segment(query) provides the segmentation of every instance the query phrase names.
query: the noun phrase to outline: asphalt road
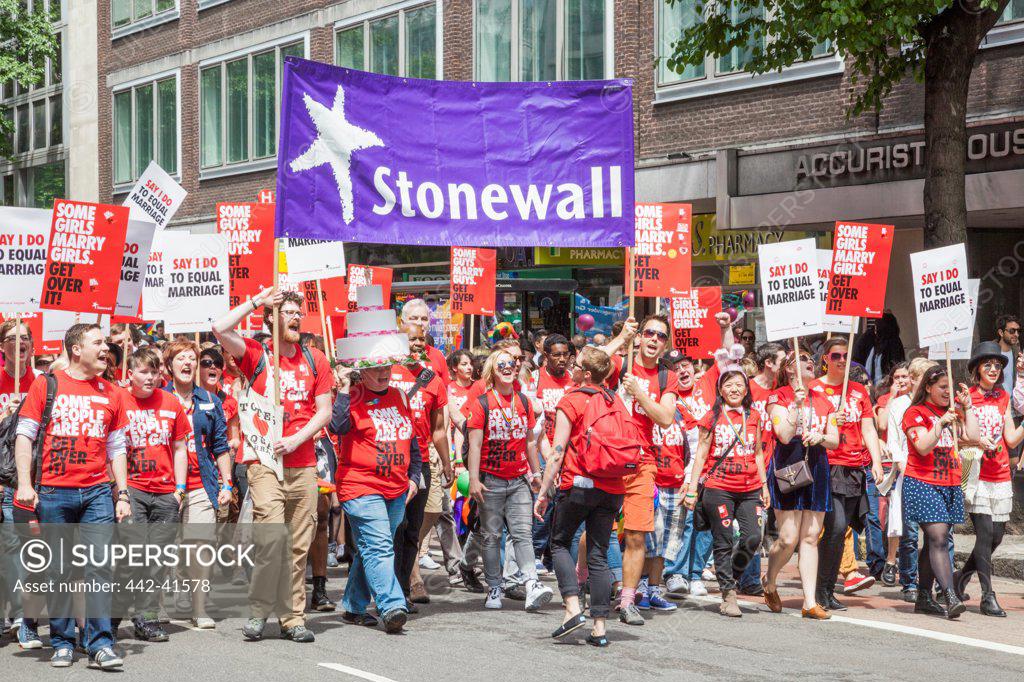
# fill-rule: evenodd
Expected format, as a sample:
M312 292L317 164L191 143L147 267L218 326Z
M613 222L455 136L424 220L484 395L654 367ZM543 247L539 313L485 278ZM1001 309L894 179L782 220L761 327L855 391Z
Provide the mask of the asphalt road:
M976 605L956 623L911 613L911 606L895 600L896 590L879 587L845 600L852 609L830 622L805 621L788 609L782 614L772 614L760 603L745 607L742 620L718 615L716 594L702 600L683 600L677 612L653 615L642 628L612 623L609 630L611 646L601 651L583 643L557 644L548 636L562 618L558 598L540 614L523 613L521 603L506 599L503 611L483 611L482 596L457 590L435 595L399 636L341 623L338 614L310 614L309 625L318 638L312 645L276 640L277 624L268 625L268 639L256 644L242 641L242 620L222 621L216 631L196 631L172 622L170 642L151 644L132 640L127 626L118 645L126 660L120 679L218 681L222 679L429 682L492 682L687 679L730 680L828 679L833 680L1022 680L1024 668L1024 582L998 581L997 590L1010 618L996 619L979 615ZM52 670L46 662L52 650L20 651L8 634L0 642L0 675L7 680L85 680L105 673L88 669L84 655L69 670ZM793 579L780 588L787 606L799 606ZM339 570L330 582L331 598L338 597L344 581ZM424 572L433 586L442 582L439 575Z

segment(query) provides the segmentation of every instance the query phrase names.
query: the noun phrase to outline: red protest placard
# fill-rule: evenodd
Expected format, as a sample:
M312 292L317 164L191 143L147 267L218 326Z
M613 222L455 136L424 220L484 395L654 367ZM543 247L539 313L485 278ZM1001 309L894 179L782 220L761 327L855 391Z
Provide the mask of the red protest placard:
M43 317L44 313L40 312L33 313L23 313L21 316L22 323L28 328L33 340L33 355L37 357L43 355L55 355L61 353L63 343L59 340L44 340L43 327ZM5 315L0 314L0 324L17 316L9 314Z
M300 325L300 331L317 335L323 335L326 339L326 334L320 312L321 301L318 300L317 282L315 280L300 282L299 290L303 297L303 318ZM324 296L321 289L319 298Z
M669 319L672 331L673 347L680 350L689 357L696 359L712 358L721 344L721 329L715 317L722 310L721 287L704 287L689 290L682 295L670 298Z
M333 338L336 340L344 337L346 330L346 317L347 313L341 313L336 315L332 315L328 317L328 323L331 329Z
M878 318L883 314L890 255L893 241L894 227L890 225L865 224L840 221L836 223L833 246L832 273L826 300L826 314Z
M627 279L632 273L635 297L665 297L681 295L691 288L691 226L692 212L690 204L637 203L635 207L635 221L636 243L632 250L634 261L631 274L627 263Z
M344 277L335 277L319 280L325 307L325 311L328 316L335 315L345 315L348 311L349 297L347 284Z
M452 312L467 314L492 316L495 312L496 286L496 250L492 249L464 247L451 247L450 299Z
M391 286L393 279L393 271L389 268L349 264L347 270L347 276L349 311L355 311L357 302L356 291L360 286L377 285L382 286L382 297L385 307L389 306L391 290Z
M92 314L114 313L119 280L115 273L119 273L126 237L129 211L128 207L55 199L40 308Z
M252 297L273 284L274 239L274 205L257 203L217 203L216 208L217 232L225 236L228 242L230 284L229 305L233 309L245 299ZM249 315L247 329L260 329L262 325L262 310Z

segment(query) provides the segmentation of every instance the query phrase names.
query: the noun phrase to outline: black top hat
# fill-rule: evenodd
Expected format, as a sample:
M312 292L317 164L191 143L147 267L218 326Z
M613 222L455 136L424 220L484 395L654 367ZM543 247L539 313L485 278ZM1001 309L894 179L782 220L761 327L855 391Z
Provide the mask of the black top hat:
M968 372L973 373L976 367L985 360L992 359L999 361L1001 364L1001 369L1004 369L1008 363L1008 358L1004 355L998 342L994 341L985 341L977 345L973 350L972 355L968 363Z

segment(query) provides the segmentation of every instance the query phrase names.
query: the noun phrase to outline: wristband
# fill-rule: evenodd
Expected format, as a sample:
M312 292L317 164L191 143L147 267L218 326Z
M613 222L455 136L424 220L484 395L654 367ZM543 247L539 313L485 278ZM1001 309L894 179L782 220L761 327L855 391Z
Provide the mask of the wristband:
M129 499L129 494L127 490L123 489L118 492L118 499Z
M253 312L257 312L257 305L255 299L250 298L249 301L250 304Z
M176 492L184 492L188 489L187 488L186 484L176 484L175 489Z
M227 484L222 484L220 488L221 491L232 491L233 489L232 485L229 483L225 483Z

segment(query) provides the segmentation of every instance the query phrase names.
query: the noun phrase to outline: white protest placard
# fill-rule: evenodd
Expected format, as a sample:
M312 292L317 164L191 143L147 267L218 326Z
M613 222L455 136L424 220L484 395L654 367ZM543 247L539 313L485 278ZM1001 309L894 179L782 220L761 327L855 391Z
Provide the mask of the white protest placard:
M178 242L187 242L191 235L188 231L167 230L155 232L152 245L147 262L147 266L142 297L142 317L147 320L153 321L161 319L166 306L167 278L170 269L169 263L164 256L164 252L167 247Z
M967 262L964 244L958 244L910 254L914 286L914 295L920 346L934 346L957 341L973 334L972 307L968 296L967 277Z
M174 240L164 245L163 260L167 267L165 308L162 316L167 334L186 333L210 330L214 321L229 311L229 284L228 243L224 235L191 235L185 240Z
M43 341L63 341L67 332L73 324L84 323L97 323L97 314L81 313L69 311L51 310L46 310L43 316ZM110 316L101 314L99 323L105 336L110 334Z
M118 288L115 315L135 317L139 314L140 299L143 290L150 252L152 247L156 226L152 222L129 219L122 263L120 283Z
M819 294L822 310L822 331L845 334L850 332L854 318L850 316L835 315L826 313L827 305L827 295L829 284L831 280L831 264L833 253L832 249L816 249L819 286Z
M129 207L129 219L150 222L156 225L156 231L162 231L182 204L188 193L155 162L151 161L130 192L122 205Z
M950 342L948 346L951 360L969 360L974 342L972 335ZM975 328L977 312L977 304L980 287L980 278L969 278L967 282L969 302L971 306L972 315L971 320L971 331ZM945 357L946 344L938 344L929 347L929 358L941 358Z
M39 297L42 290L47 256L52 210L14 207L2 207L0 211L0 312L12 314L39 311Z
M274 444L281 439L283 420L283 407L278 406L275 411L274 400L249 389L241 392L238 396L238 412L240 429L243 437L242 446L245 458L255 457L260 463L274 471L279 480L283 480L283 460L275 455ZM272 387L272 363L267 362L267 386Z
M346 276L346 266L343 242L309 239L289 238L284 248L289 280L295 283L306 281Z
M766 337L769 342L822 332L822 308L819 298L818 266L815 239L810 238L800 240L758 245L759 274L763 295Z

